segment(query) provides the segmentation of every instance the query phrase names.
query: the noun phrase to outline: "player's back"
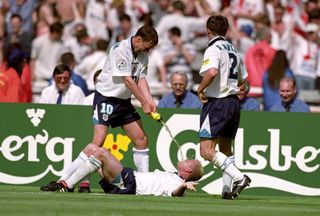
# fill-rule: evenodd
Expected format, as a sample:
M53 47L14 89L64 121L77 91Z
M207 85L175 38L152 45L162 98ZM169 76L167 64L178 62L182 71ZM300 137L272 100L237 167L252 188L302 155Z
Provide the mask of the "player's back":
M213 81L209 86L205 92L208 97L213 97L218 98L225 97L229 95L237 94L238 90L237 83L238 85L238 79L244 79L246 76L246 71L243 66L242 60L240 54L234 46L223 37L217 37L211 40L207 49L204 54L204 58L200 72L200 75L204 75L205 72L211 68L215 68L219 71L217 75Z

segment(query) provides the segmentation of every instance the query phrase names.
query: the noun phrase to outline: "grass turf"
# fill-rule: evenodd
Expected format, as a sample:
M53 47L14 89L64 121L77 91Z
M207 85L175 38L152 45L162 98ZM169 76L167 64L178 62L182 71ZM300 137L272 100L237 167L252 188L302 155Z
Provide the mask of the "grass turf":
M227 215L262 216L266 215L297 216L313 216L320 215L320 197L282 196L261 196L241 194L239 198L234 200L222 200L220 196L215 196L202 193L187 193L185 197L180 198L176 197L133 196L127 195L110 195L104 194L99 191L95 191L89 194L81 194L77 192L67 193L41 192L38 187L0 185L0 215L21 215L25 216L34 215L74 215L78 216L82 215L125 216L158 216L172 215L175 216L184 216Z

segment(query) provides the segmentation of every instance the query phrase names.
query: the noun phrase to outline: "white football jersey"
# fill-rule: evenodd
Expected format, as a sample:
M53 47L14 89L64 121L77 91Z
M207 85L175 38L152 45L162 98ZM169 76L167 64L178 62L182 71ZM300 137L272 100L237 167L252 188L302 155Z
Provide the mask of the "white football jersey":
M145 195L166 196L172 196L172 192L178 188L178 187L184 183L184 180L174 173L170 173L158 170L153 171L155 172L147 172L145 173L135 172L136 186L136 195Z
M140 78L145 78L147 73L148 57L147 53L140 53L136 56L134 56L131 41L132 37L115 44L110 50L102 71L98 78L98 81L96 85L96 90L101 94L107 97L114 97L122 99L127 99L131 97L132 93L126 85L125 85L123 77L126 76L131 76L137 83Z
M208 47L205 52L204 55L201 68L199 74L203 77L207 71L212 68L216 68L219 72L212 82L204 91L205 95L208 97L218 98L222 98L231 95L236 95L239 89L237 85L238 84L238 80L242 80L246 79L248 75L240 55L234 46L230 43L223 37L214 37L209 43Z

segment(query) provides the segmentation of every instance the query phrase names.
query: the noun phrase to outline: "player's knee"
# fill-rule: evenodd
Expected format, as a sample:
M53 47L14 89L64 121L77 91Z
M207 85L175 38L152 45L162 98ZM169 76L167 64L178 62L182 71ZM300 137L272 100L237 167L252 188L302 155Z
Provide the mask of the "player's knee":
M88 144L84 149L83 152L88 156L90 156L94 154L97 149L98 149L100 148L96 145L92 143Z
M201 157L205 159L205 160L212 161L214 152L210 151L212 150L208 148L204 148L200 146L200 153Z
M148 148L148 139L145 135L143 136L139 137L141 138L136 139L135 144L135 148L141 150L141 149L145 149Z
M94 156L96 159L102 161L104 157L105 159L106 155L106 152L107 150L101 147L102 148L99 148L95 151Z

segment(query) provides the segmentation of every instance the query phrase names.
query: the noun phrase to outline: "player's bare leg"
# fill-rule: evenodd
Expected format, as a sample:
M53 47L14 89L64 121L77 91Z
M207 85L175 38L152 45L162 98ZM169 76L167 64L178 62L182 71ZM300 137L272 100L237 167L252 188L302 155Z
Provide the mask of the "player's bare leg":
M134 122L127 124L123 126L123 129L129 138L133 141L134 145L133 152L133 156L134 162L138 172L148 172L149 170L149 156L148 141L146 136L143 130L143 128L141 120L139 120Z
M94 124L94 133L92 141L92 143L98 146L99 147L101 147L103 145L105 138L107 134L108 127L105 125L100 124L96 124L95 126Z

